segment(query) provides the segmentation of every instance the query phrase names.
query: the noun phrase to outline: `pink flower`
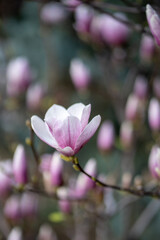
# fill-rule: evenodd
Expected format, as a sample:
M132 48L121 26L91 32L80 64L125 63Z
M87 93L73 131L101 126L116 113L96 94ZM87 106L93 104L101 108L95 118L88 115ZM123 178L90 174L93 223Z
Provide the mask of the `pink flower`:
M157 146L153 146L151 150L151 152L149 156L149 169L151 173L154 178L160 179L160 148Z
M83 89L82 90L87 88L89 84L91 78L89 69L86 66L81 60L77 58L78 59L73 59L71 62L70 69L70 73L72 81L75 86L75 87L79 90Z
M148 115L149 126L150 124L151 129L155 130L159 130L160 128L160 106L159 101L155 98L151 99L151 100L149 104Z
M10 160L4 160L6 161L1 161L0 164L0 193L1 197L4 196L6 196L10 191L12 187L13 183L12 174L13 176L12 164Z
M120 45L124 43L128 39L130 32L129 28L123 23L112 17L106 14L104 14L100 17L102 18L101 31L102 36L105 42L110 44L113 45ZM125 15L119 13L114 16L120 19L125 20L127 20L126 19Z
M111 121L105 121L100 128L97 140L97 142L99 149L103 150L104 151L110 150L113 146L115 138L114 127Z
M10 61L7 67L6 78L7 76L7 94L12 97L15 97L19 95L27 89L29 85L32 80L32 73L29 64L28 60L24 57L19 57Z
M84 197L86 193L90 190L94 188L95 184L96 183L87 176L82 173L80 173L77 180L75 192L76 195L75 196L79 198ZM89 159L84 168L85 172L92 176L92 177L96 177L97 171L97 167L96 160L94 158L90 158L92 159Z
M148 23L151 31L158 45L160 46L160 19L156 11L148 4L147 3L146 10L146 14Z
M130 94L127 100L125 111L125 115L127 120L131 120L132 121L136 119L139 114L140 106L140 102L138 98L135 94Z
M27 162L25 150L23 146L23 145L19 144L21 145L18 145L15 151L13 158L13 172L16 183L20 184L24 184L27 183Z
M60 186L62 184L63 180L62 176L63 166L63 160L61 158L59 153L58 152L54 152L53 156L52 157L50 168L51 182L53 187L54 186Z
M45 4L41 11L40 18L41 16L42 21L48 24L55 24L59 23L63 21L67 18L68 14L68 13L65 9L62 4L58 3L54 3L50 2L50 3Z
M136 78L134 88L134 92L136 96L140 99L145 99L147 95L148 86L147 82L147 78L146 80L145 76L141 75L138 75Z
M11 195L13 196L9 197L5 203L4 210L4 215L8 218L14 221L16 221L20 219L21 218L20 203L20 197L17 195Z
M155 49L155 43L153 37L146 34L143 34L142 37L140 47L140 56L143 60L144 61L150 61L152 59Z
M120 138L121 142L124 147L130 147L132 145L133 139L133 126L132 122L128 121L124 121L121 126L120 131Z
M43 141L58 151L66 156L72 156L76 154L89 140L93 136L97 129L100 123L101 119L100 115L95 116L88 124L88 122L91 110L91 106L90 104L86 106L81 103L77 103L68 108L67 111L64 107L55 104L51 107L49 109L45 115L44 122L37 116L32 116L31 121L32 127L37 136Z

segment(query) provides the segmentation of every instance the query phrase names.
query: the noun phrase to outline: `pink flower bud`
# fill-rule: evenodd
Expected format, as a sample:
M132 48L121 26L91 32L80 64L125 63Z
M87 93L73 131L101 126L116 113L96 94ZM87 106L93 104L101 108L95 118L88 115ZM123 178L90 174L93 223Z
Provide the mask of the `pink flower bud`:
M133 94L132 94L128 97L125 110L125 115L127 120L132 120L132 121L136 119L138 115L139 111L139 100L137 96Z
M13 157L13 172L16 183L20 184L24 184L27 183L27 178L28 180L27 173L27 162L25 150L23 146L19 144L16 149Z
M130 31L128 27L125 24L106 14L103 14L102 17L103 20L102 21L101 33L104 41L112 45L120 45L127 41L128 37L129 37ZM116 16L116 17L123 20L126 20L126 18L123 14L119 13L114 15Z
M66 200L61 200L58 202L60 210L64 213L70 213L71 211L71 202Z
M76 8L75 13L75 28L78 32L83 33L88 33L90 28L90 24L93 16L93 9L90 7L84 4L82 4Z
M41 161L40 168L39 168L42 173L44 187L46 191L46 192L51 193L53 192L53 187L51 183L51 173L50 175L51 162L53 154L43 154L41 157Z
M52 186L60 186L62 183L63 179L62 179L63 163L64 162L61 158L59 153L57 152L56 151L53 155L51 162L50 170L51 178L51 182Z
M111 121L105 121L101 126L99 131L97 140L98 148L103 151L107 151L111 149L113 146L115 138L114 127Z
M147 80L144 76L140 75L139 74L136 78L134 88L134 92L136 96L140 99L142 99L146 98L148 87Z
M70 9L68 10L76 10L74 9L82 3L78 0L62 0L62 3Z
M32 75L28 60L24 57L19 57L15 59L10 61L7 67L6 78L7 76L7 94L12 97L15 97L23 93L28 87L32 79Z
M35 194L31 193L25 193L21 196L20 205L20 209L22 217L32 217L36 216L38 208L38 200Z
M146 14L148 23L151 31L158 45L160 45L160 19L156 11L148 4L147 3L146 10Z
M22 231L19 227L14 227L9 234L7 240L23 240Z
M62 22L67 18L68 14L68 13L63 6L59 3L51 3L53 2L45 4L41 11L41 12L40 16L42 21L48 24L56 24Z
M88 177L82 173L80 173L77 180L76 187L76 196L81 198L81 197L85 196L86 193L95 186L95 182ZM97 172L97 167L96 160L92 158L91 159L90 158L84 168L85 172L92 176L93 177L95 177Z
M32 116L31 121L32 127L38 137L49 145L56 149L57 151L66 156L74 156L89 140L93 136L97 129L100 123L101 119L99 115L96 116L88 123L91 110L91 106L90 104L86 106L82 103L78 103L73 105L67 109L59 105L54 104L52 107L50 107L45 116L45 120L43 122L38 116Z
M160 148L157 146L153 146L151 150L151 152L149 156L149 169L153 177L157 179L160 179Z
M12 164L10 160L5 160L7 161L1 161L0 164L0 197L5 197L10 191L12 187L13 183L12 174L13 176Z
M128 121L124 121L121 126L120 131L120 138L121 142L124 147L130 147L132 145L133 139L133 125L132 123Z
M14 195L13 195L9 198L8 198L5 204L4 209L4 213L7 218L12 220L15 221L19 220L21 218L20 203L20 198L18 196Z
M27 92L26 99L27 108L32 111L36 110L40 108L41 104L44 94L44 90L42 86L43 85L37 84L33 85L32 85L28 88Z
M158 100L154 98L153 97L150 101L149 105L148 114L148 118L149 124L152 130L159 130L160 128L160 105Z
M160 99L160 78L158 77L156 77L153 82L153 89L154 93L156 96L156 97Z
M47 224L43 224L45 225L41 225L41 227L40 227L38 235L37 240L56 240L58 239L56 234L53 230L51 226Z
M90 29L90 33L93 40L100 42L102 42L102 36L103 20L103 16L102 14L100 15L95 15L92 19Z
M70 70L70 75L73 83L77 90L82 90L87 89L88 86L90 82L91 78L90 72L88 68L86 66L81 60L77 58L78 59L74 59L71 61Z
M143 61L149 61L151 60L155 50L155 44L153 38L150 36L145 34L143 35L142 36L140 47L140 57L141 57Z

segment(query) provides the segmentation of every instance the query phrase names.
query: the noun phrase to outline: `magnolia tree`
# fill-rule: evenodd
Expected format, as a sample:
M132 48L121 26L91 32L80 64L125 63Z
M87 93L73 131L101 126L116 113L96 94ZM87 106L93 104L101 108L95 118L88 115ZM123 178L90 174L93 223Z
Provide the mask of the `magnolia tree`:
M52 1L17 1L12 5L3 0L0 4L0 13L2 21L0 25L0 104L0 132L1 136L0 155L0 239L17 240L35 239L40 240L90 240L143 239L148 240L152 237L159 240L160 180L160 76L159 68L160 60L160 1L130 0L104 1L93 1L65 0L56 2Z

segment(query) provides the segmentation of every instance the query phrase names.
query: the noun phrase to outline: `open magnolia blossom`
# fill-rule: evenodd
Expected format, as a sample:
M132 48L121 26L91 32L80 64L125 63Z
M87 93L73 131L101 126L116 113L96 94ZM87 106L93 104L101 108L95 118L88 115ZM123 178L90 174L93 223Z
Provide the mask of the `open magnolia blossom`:
M49 145L54 148L62 154L66 156L74 156L89 140L93 136L97 129L100 123L101 119L100 115L95 116L88 124L91 110L91 106L90 104L86 106L82 103L78 103L71 106L67 109L59 105L55 104L49 108L45 115L44 121L37 116L32 116L31 120L31 124L34 131L39 138L43 141Z

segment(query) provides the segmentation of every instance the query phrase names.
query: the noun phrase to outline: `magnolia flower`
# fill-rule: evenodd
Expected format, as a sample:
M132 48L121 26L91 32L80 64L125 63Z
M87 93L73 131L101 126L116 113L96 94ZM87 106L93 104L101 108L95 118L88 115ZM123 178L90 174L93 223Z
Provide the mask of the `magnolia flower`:
M151 31L158 45L160 45L160 18L155 10L148 4L147 3L146 10L146 14L148 23Z
M156 98L152 98L150 101L148 111L148 118L149 124L152 130L158 131L160 128L160 106L159 102Z
M37 136L43 141L58 151L66 156L72 156L76 154L89 140L93 136L97 129L100 123L101 119L100 115L95 116L88 124L88 122L91 110L91 106L90 104L86 106L80 102L69 107L67 110L63 107L59 105L54 104L54 105L50 107L45 115L44 122L37 116L32 116L31 121L32 127Z
M153 177L157 179L160 179L160 149L159 147L155 145L155 146L152 147L149 157L149 169Z

